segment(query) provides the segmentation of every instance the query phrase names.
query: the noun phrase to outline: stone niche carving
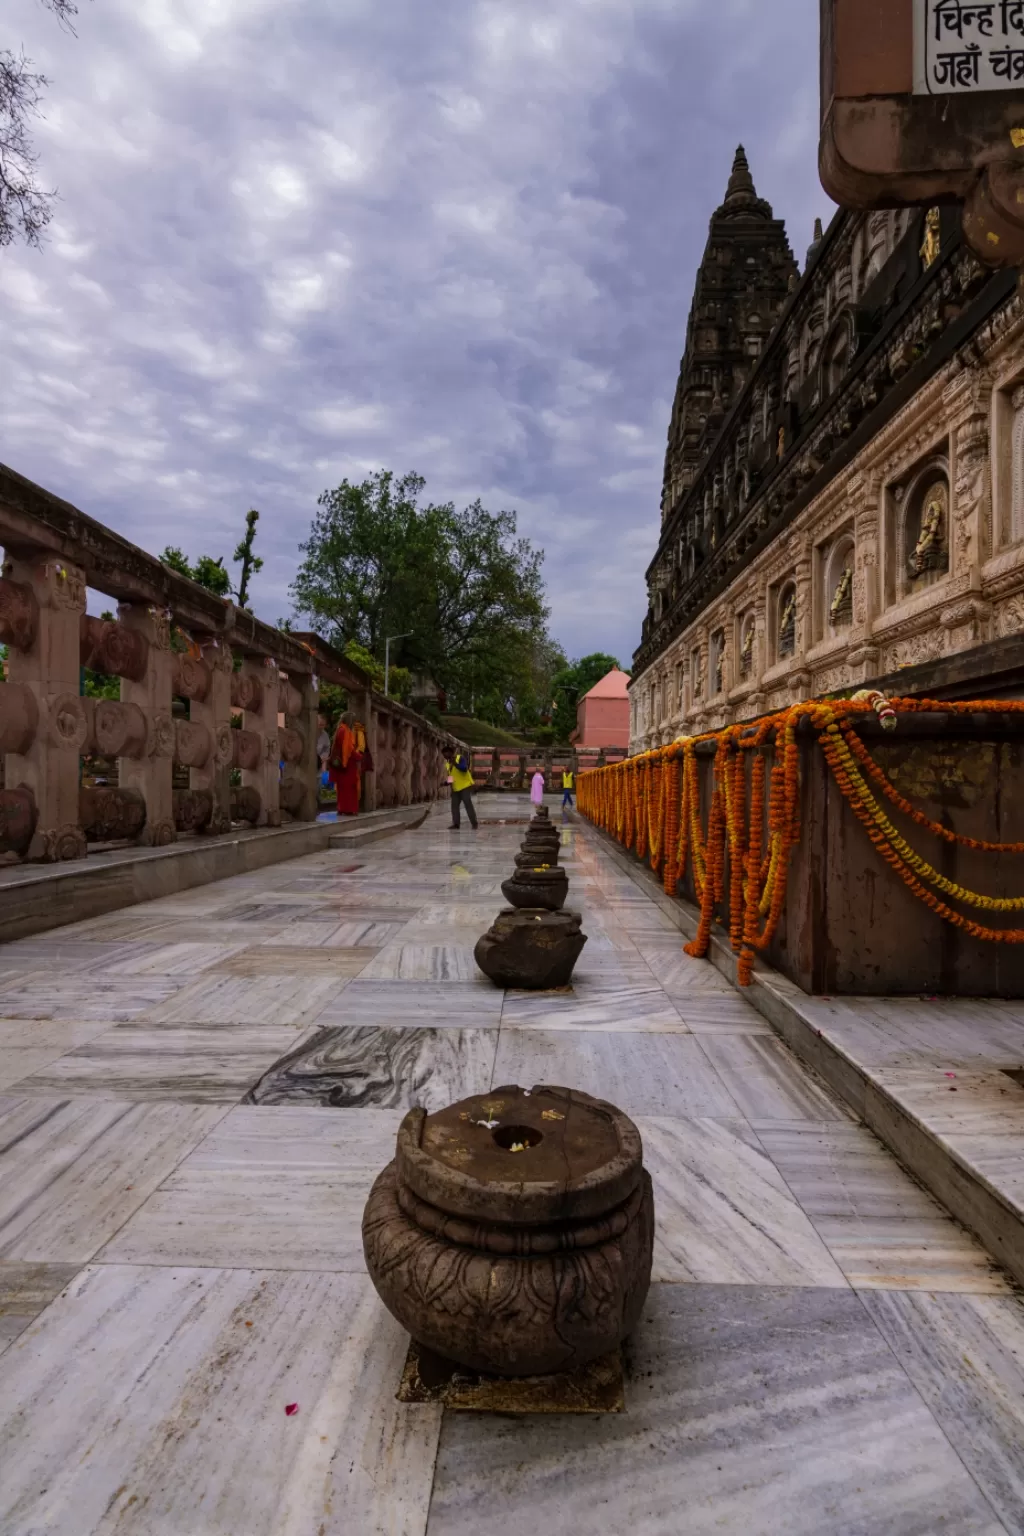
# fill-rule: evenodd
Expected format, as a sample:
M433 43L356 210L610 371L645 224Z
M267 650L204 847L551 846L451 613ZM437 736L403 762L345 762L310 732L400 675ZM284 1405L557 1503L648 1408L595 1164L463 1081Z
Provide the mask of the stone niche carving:
M146 821L146 808L144 796L137 791L110 787L81 788L79 795L79 820L87 839L91 841L107 841L137 838L141 833Z
M172 683L172 691L175 696L203 703L208 697L212 682L212 671L207 662L200 658L184 654L177 654L174 660L174 669Z
M948 535L949 517L949 486L945 477L937 477L922 487L908 510L905 532L907 572L912 581L931 573L945 573L949 565Z
M787 583L780 591L777 601L777 637L776 650L779 659L793 655L796 647L797 591L794 583Z
M31 648L38 630L39 606L35 593L29 585L17 582L8 577L0 577L0 643L11 645L17 650L26 651Z
M455 1104L433 1115L411 1109L399 1129L395 1158L375 1181L363 1217L363 1244L368 1272L384 1304L420 1345L467 1368L513 1377L571 1370L610 1352L629 1336L638 1321L649 1286L654 1236L653 1193L637 1128L621 1111L584 1093L556 1087L505 1087Z

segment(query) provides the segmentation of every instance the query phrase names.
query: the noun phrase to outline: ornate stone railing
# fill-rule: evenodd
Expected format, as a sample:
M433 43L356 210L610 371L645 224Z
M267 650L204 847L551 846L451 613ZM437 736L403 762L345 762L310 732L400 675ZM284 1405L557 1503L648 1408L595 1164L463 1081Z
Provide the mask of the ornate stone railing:
M317 637L281 632L201 587L69 505L0 464L0 642L7 646L6 676L0 687L0 858L51 861L83 857L90 843L124 840L157 847L188 833L223 834L235 824L269 827L317 818L319 767L316 749L319 684L327 681L347 689L350 706L365 725L374 767L363 781L363 809L371 810L432 800L444 782L444 760L456 743L415 714L373 690L369 676ZM117 761L117 787L82 787L81 761L89 753ZM83 669L119 679L119 700L82 697ZM87 588L116 601L117 619L104 621L87 614Z

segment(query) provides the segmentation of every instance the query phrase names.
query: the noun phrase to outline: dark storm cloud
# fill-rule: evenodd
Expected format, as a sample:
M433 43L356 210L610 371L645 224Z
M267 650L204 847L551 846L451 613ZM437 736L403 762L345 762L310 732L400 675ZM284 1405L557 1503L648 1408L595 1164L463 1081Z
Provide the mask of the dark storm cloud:
M644 609L643 571L654 549L666 428L696 267L739 140L745 142L759 191L786 217L801 260L817 213L829 213L815 175L817 0L454 0L436 4L313 0L98 0L82 6L76 41L33 0L8 0L0 42L24 48L53 80L38 135L42 174L62 195L46 251L0 252L0 319L3 351L2 458L148 548L231 554L248 505L258 506L265 568L254 589L257 610L272 621L288 611L287 589L319 490L382 465L424 474L431 497L518 509L522 531L544 548L553 630L572 654L599 648L630 656Z

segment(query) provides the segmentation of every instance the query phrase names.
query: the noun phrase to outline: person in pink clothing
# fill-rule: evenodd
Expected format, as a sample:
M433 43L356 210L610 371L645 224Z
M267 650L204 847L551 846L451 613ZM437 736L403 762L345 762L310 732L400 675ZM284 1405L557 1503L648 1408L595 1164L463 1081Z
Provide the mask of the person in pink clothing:
M538 767L534 771L531 782L530 797L533 804L538 807L542 804L543 800L545 785L543 771Z

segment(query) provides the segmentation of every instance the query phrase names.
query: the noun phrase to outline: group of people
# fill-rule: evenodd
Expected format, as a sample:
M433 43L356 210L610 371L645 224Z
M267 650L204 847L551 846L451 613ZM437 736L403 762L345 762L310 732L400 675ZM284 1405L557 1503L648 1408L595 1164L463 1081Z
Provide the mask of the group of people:
M452 830L458 830L461 825L461 810L465 809L472 829L477 830L478 822L472 796L474 780L469 761L465 753L460 751L445 767L448 783L451 787ZM532 772L530 791L531 802L536 806L542 805L545 789L545 777L542 769L537 765ZM571 770L567 769L562 772L562 809L572 808L575 776Z
M373 771L373 759L367 743L365 726L348 710L340 718L332 737L328 730L326 718L320 715L317 747L322 783L332 783L336 789L338 815L356 815L360 809L362 778L364 773Z
M332 736L324 716L320 715L317 751L323 784L334 784L337 797L338 815L354 815L359 813L363 773L373 771L373 761L368 745L364 725L348 710L340 718ZM452 829L457 830L461 825L461 811L465 809L473 831L479 827L472 795L474 780L467 754L461 751L445 766L447 782L451 787ZM532 804L541 805L545 791L545 776L538 765L532 772L530 794ZM575 782L574 772L566 768L562 773L562 808L572 808Z

